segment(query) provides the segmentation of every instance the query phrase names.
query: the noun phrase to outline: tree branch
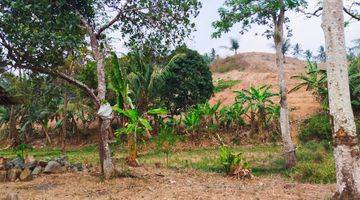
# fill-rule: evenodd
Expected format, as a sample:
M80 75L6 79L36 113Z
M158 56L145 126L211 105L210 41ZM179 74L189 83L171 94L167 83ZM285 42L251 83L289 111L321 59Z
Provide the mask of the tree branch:
M360 21L360 16L354 15L356 14L350 13L352 12L344 7L343 9L345 13L349 15L351 17L355 19Z

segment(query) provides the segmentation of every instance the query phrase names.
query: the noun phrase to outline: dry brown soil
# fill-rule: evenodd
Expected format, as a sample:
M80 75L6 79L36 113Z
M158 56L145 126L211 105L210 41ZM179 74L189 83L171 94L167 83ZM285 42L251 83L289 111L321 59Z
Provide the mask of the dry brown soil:
M62 200L69 199L73 200L82 199L94 199L98 200L121 199L131 199L135 200L142 199L180 199L184 200L197 199L212 199L216 200L221 199L291 199L329 199L335 190L335 185L322 185L302 184L290 182L279 176L256 177L251 180L240 180L227 177L214 173L205 173L193 170L182 171L176 170L151 167L141 167L136 169L136 178L118 178L105 182L100 182L98 177L89 174L85 172L81 173L52 175L43 175L30 182L0 183L0 198L9 193L17 193L21 199L37 199Z

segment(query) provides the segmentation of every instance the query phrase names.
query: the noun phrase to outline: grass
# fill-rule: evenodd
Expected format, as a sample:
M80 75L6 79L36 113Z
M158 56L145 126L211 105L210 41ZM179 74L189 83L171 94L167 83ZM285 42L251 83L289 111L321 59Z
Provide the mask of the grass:
M252 171L255 176L265 176L275 174L279 174L291 179L299 182L318 183L334 183L335 179L335 170L334 161L331 150L326 145L313 142L300 147L297 149L298 164L291 170L284 169L284 161L282 157L282 147L278 145L237 146L233 146L232 149L235 153L242 153L243 158L250 164ZM160 165L164 167L179 169L194 169L206 172L213 172L225 174L223 167L219 160L219 147L206 147L208 148L185 149L179 149L170 155L168 165L166 162L166 154L152 150L140 152L138 158L140 163L147 165ZM67 154L69 161L73 163L77 162L97 164L98 160L97 145L91 145L85 147L68 150ZM48 159L61 155L60 149L37 149L29 152L38 159ZM117 160L127 156L127 151L122 145L111 145L113 155ZM12 158L16 157L16 152L10 150L0 151L0 157Z
M242 81L238 80L225 80L221 79L219 80L218 80L214 90L215 94L216 93L220 92L235 85L240 83Z

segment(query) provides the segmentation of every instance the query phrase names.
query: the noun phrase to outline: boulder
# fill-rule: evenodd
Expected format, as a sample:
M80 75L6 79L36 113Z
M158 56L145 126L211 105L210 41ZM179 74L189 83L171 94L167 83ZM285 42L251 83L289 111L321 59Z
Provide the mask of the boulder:
M22 171L21 169L17 168L13 168L7 171L7 175L6 176L8 181L12 182L16 181L19 177Z
M35 167L31 173L32 176L36 176L40 174L42 172L43 168L40 166L36 166L38 167Z
M47 166L48 162L41 160L42 161L38 161L38 165L42 167L43 168L45 168Z
M83 171L84 168L82 163L78 163L74 164L74 167L76 167L77 171Z
M25 168L21 173L19 178L21 182L22 181L28 181L32 180L31 170L27 168Z
M6 169L15 168L23 169L25 168L25 164L22 158L18 157L6 163L5 167Z
M0 183L6 182L6 176L7 172L5 171L0 171Z
M57 157L52 160L57 162L62 166L70 165L69 164L67 160L68 159L67 156L63 155L64 156Z
M44 170L44 173L58 173L62 171L62 167L61 164L55 161L49 161Z
M25 159L25 164L36 162L36 160L33 155L27 155Z

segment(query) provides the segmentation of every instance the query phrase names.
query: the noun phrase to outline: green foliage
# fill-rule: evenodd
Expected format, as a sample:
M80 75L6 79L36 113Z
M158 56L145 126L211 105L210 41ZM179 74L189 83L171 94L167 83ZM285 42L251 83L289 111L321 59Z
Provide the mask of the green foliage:
M236 103L241 104L245 104L246 113L250 114L246 116L248 116L252 124L252 128L254 129L256 123L258 127L259 134L263 136L265 129L268 125L269 117L273 120L276 109L276 105L272 100L273 97L278 96L278 94L271 92L271 85L264 85L262 86L258 86L256 87L252 86L247 90L244 89L240 91L235 91L236 95ZM252 130L253 132L256 130Z
M270 28L273 28L273 17L278 15L279 11L283 10L294 10L298 7L306 4L306 0L284 0L284 4L282 4L277 0L261 0L247 1L231 0L227 0L224 4L218 11L220 16L220 20L213 22L212 26L216 29L212 36L212 37L216 38L220 37L224 33L229 32L232 27L237 23L241 23L241 29L240 33L243 33L249 30L254 24L261 25L266 25ZM273 31L268 29L264 34L269 38L273 36ZM285 21L289 21L288 17Z
M238 80L225 80L222 79L218 80L216 85L214 89L215 94L216 93L220 92L224 90L240 83L242 81Z
M165 83L160 93L160 97L163 104L169 109L172 114L178 114L197 104L206 102L212 96L214 87L212 83L212 76L208 66L198 52L191 50L183 46L178 48L172 53L175 55L170 62L168 68L169 75L164 79Z
M240 127L245 125L245 120L244 122L243 117L246 113L246 111L243 107L242 104L237 104L237 103L230 106L226 106L222 108L220 110L218 119L221 127L223 127L227 129L231 129L231 128L236 130L237 129Z
M307 67L306 69L306 73L290 77L301 81L299 84L289 91L289 93L295 92L304 87L306 88L306 91L311 91L313 94L322 105L325 110L328 106L327 97L328 97L327 82L326 76L326 72L325 70L321 70L315 62L308 61Z
M16 153L17 157L18 157L24 160L26 155L27 155L28 151L32 151L34 149L31 146L23 143L21 143L21 144L17 146L12 150Z
M236 168L240 166L243 169L250 169L250 166L248 162L246 162L241 153L235 153L228 147L222 146L220 149L219 155L219 159L224 171L228 174L233 174L236 169Z
M352 105L354 112L359 113L360 113L360 57L359 57L351 62L349 69L349 80L350 92L352 103Z
M305 143L311 141L317 141L319 142L325 140L323 141L331 142L332 140L332 131L330 121L330 119L328 115L324 113L320 113L320 114L315 115L301 123L298 137L301 142Z
M181 138L180 136L176 134L173 127L165 125L161 127L160 131L156 137L155 136L154 140L156 144L156 147L158 151L166 154L166 162L168 166L169 164L169 157L172 153L175 147L177 140L178 142Z
M292 168L289 175L294 179L301 182L308 183L324 184L333 183L336 181L336 175L334 157L333 159L332 152L328 149L329 144L323 143L310 142L297 150L297 154L298 162L296 166Z

